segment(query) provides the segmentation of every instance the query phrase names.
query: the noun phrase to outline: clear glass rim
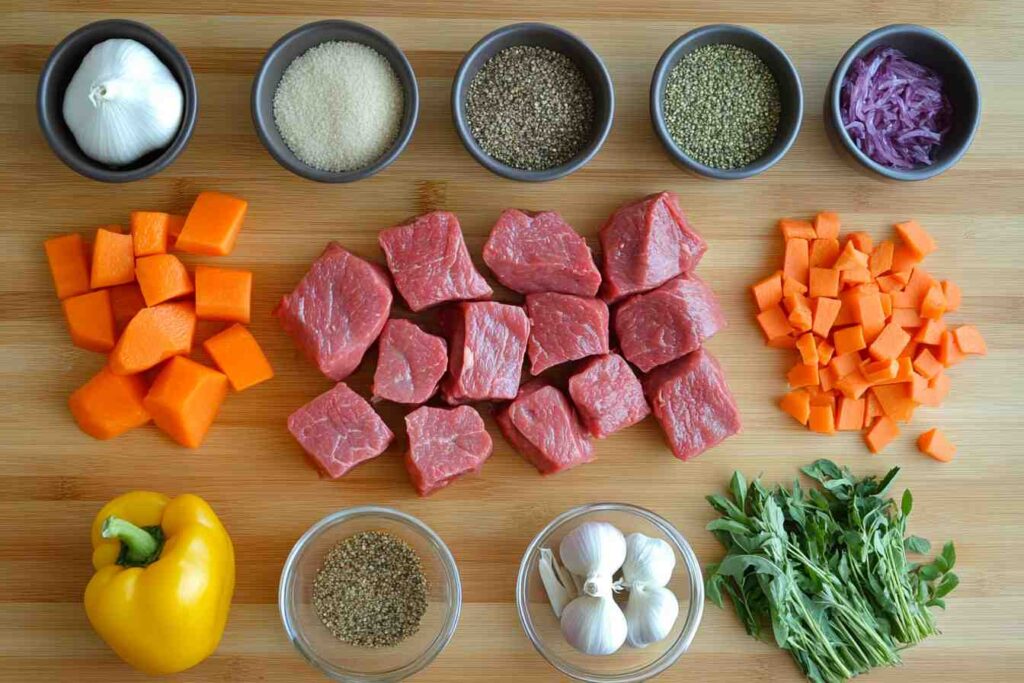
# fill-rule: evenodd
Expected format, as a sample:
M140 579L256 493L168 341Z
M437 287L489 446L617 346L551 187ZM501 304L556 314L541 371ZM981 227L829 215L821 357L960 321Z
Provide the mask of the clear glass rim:
M292 644L307 661L331 679L348 683L381 683L402 680L426 668L447 646L454 634L460 617L462 604L462 590L460 577L453 555L438 534L416 517L392 508L380 506L358 506L337 511L326 516L311 526L295 543L284 565L279 585L278 605L284 628ZM294 589L294 579L299 558L307 546L324 531L339 523L362 517L378 517L402 523L426 539L440 558L450 596L448 613L442 627L432 642L417 658L405 665L391 670L373 673L360 672L338 666L320 656L310 645L299 627L291 606Z
M685 537L670 523L659 515L644 508L630 504L605 502L585 505L573 508L557 516L536 535L523 554L516 583L516 607L522 627L536 650L554 667L567 676L590 683L639 683L666 671L687 651L695 636L703 614L704 593L702 572L698 559ZM535 629L529 613L527 589L531 568L538 558L540 548L555 529L576 518L595 512L623 512L637 516L653 524L669 538L682 557L688 573L690 596L683 628L673 644L657 660L638 670L622 674L602 674L583 671L556 654L543 643Z

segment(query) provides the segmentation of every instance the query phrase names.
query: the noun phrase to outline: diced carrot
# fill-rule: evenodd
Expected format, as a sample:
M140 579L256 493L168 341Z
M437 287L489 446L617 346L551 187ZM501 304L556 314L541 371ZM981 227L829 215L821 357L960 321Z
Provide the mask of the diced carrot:
M884 328L886 323L886 319L879 294L862 294L853 298L853 311L855 319L862 326L865 339L869 342L873 341Z
M819 369L817 364L809 365L801 363L796 363L787 374L788 381L791 388L797 388L809 386L817 386L819 383Z
M250 307L252 280L252 272L246 270L221 268L205 266L197 266L195 275L196 287L196 311L198 319L218 320L248 324L250 318Z
M856 285L869 283L871 279L870 271L866 268L854 268L841 271L841 283L844 288L851 287Z
M946 310L946 302L941 286L937 284L933 284L927 291L922 301L920 311L922 317L930 319L940 319Z
M832 327L841 327L856 323L858 323L855 310L856 304L856 300L860 295L856 288L843 291L840 295L841 308Z
M835 238L819 238L812 241L810 250L809 263L810 266L829 268L833 267L835 262L839 255L840 251L839 241Z
M892 268L892 272L899 272L904 271L909 272L913 270L921 260L919 256L909 248L904 245L897 245L894 249Z
M916 355L918 350L919 342L912 340L906 346L900 355L900 359L906 358L910 362L912 368L912 360Z
M866 405L866 399L854 399L843 396L838 399L838 407L836 423L837 429L843 431L849 430L858 431L863 428Z
M871 387L871 383L866 379L860 369L858 368L837 381L834 387L845 397L858 399L862 397L867 390Z
M140 289L137 283L127 283L109 288L110 298L116 332L119 335L127 324L141 309L145 308L145 302Z
M939 345L939 354L938 359L945 368L951 367L963 361L966 357L957 344L953 333L947 330L941 333Z
M228 379L224 374L181 356L175 356L161 370L144 400L144 405L152 416L154 423L178 443L191 448L199 448L228 391Z
M933 428L921 434L918 439L917 444L920 451L938 461L943 462L950 462L954 457L956 453L956 446L951 442L947 438L939 429Z
M849 233L848 240L853 243L857 250L865 254L870 254L873 250L873 241L871 237L868 233L861 231Z
M135 257L139 257L166 253L168 249L168 222L170 215L162 212L134 211L130 215L130 229L132 237Z
M899 429L897 423L891 418L885 415L876 418L872 425L864 435L864 439L867 446L871 452L876 454L880 452L899 435Z
M886 240L879 243L870 254L868 267L872 277L877 277L889 271L892 266L895 243Z
M86 293L90 290L90 275L87 251L81 235L76 233L58 236L44 241L44 248L58 298L62 299Z
M940 407L948 395L951 388L951 380L947 374L941 372L934 377L928 380L928 388L920 402L924 405L931 407Z
M792 278L784 275L783 278L783 285L782 289L783 293L783 299L796 295L805 295L808 291L807 285Z
M897 358L911 340L910 335L898 324L890 321L870 346L868 351L872 357L878 360L889 360Z
M834 212L824 211L819 213L814 217L813 224L815 232L818 238L827 239L838 239L840 233L841 225L839 215Z
M838 257L834 267L838 270L842 271L857 268L867 268L868 264L868 255L858 250L852 241L848 241Z
M948 280L943 280L941 283L942 290L946 301L946 308L947 312L954 312L958 310L961 304L962 298L962 292L957 284Z
M812 405L810 408L810 414L808 424L808 428L813 432L825 434L834 434L836 430L833 408L829 406Z
M106 354L113 349L116 339L115 326L109 290L100 290L66 298L61 303L73 343L81 348Z
M941 343L942 334L946 331L945 321L926 319L921 322L923 323L914 338L917 342L929 345L937 345Z
M193 304L184 302L171 302L143 309L129 322L109 357L110 368L117 374L133 374L144 371L173 356L187 354L191 351L196 321Z
M773 305L757 315L757 321L768 340L772 340L789 335L793 330L788 320L787 315L779 305Z
M809 245L807 240L799 238L795 238L787 241L785 246L784 263L783 271L785 276L801 283L806 283L808 278L809 260Z
M911 250L920 260L936 250L937 246L932 236L914 220L910 220L905 222L896 224L895 228L905 246Z
M987 355L987 345L979 330L974 325L961 325L952 332L960 351L968 355Z
M884 317L888 320L892 316L893 310L892 296L887 293L883 293L879 292L879 301L881 305Z
M869 393L865 397L865 421L864 426L865 428L869 427L876 418L885 415L877 399L874 395Z
M862 368L862 373L867 381L874 385L895 378L898 371L899 363L894 359L888 360L879 360L865 364Z
M759 311L764 311L770 307L781 303L783 297L782 282L782 275L780 271L752 286L752 291ZM198 285L200 278L198 266L196 276Z
M85 384L76 390L69 398L69 408L81 431L97 439L107 440L146 423L151 419L143 403L148 388L140 375L116 375L105 366Z
M841 304L839 300L825 297L815 299L814 310L812 324L812 329L814 333L823 338L827 337L841 309Z
M911 386L911 400L918 404L923 405L929 403L929 389L928 380L915 372L912 377Z
M915 329L919 328L923 325L923 321L918 312L910 308L893 308L891 316L891 321L906 329Z
M793 306L788 318L789 322L796 331L803 332L811 330L813 322L813 314L808 304L801 300L797 304Z
M778 220L777 225L786 240L797 238L804 239L809 241L815 239L817 236L815 229L810 221L786 218Z
M824 392L831 392L837 379L831 368L827 367L820 367L819 363L819 387Z
M168 236L168 250L173 249L176 245L177 240L184 226L187 216L181 215L169 214L167 222Z
M902 291L906 283L903 279L896 275L884 275L875 280L881 292L891 293Z
M907 284L902 293L908 297L910 305L901 307L908 307L920 310L921 304L925 297L928 291L936 282L929 273L920 267L916 267L913 271Z
M190 294L194 291L191 279L183 263L174 254L157 254L136 259L136 277L147 306L154 306L163 302Z
M875 383L875 385L880 385L900 383L907 383L911 382L914 371L913 372L912 358L903 356L895 360L897 368L895 376L887 380L883 380Z
M822 339L818 344L817 352L820 366L827 366L830 362L834 353L834 348L827 340Z
M818 364L817 345L814 335L809 332L800 336L797 340L796 347L800 354L804 364Z
M840 271L834 269L828 268L811 267L809 274L809 295L812 297L837 297L839 293L839 289Z
M829 365L833 370L837 378L842 379L860 368L860 358L859 353L855 352L844 354L838 354L838 352L832 359Z
M914 370L926 379L930 380L943 371L943 366L927 348L919 351L913 361Z
M272 367L256 340L244 326L236 323L203 342L204 348L219 368L227 377L235 391L240 391L270 379L274 376Z
M788 350L795 349L796 345L796 338L790 335L788 335L766 340L766 346Z
M90 288L95 289L131 282L135 280L133 243L132 236L113 231L109 226L97 229L93 246L90 283Z
M844 355L864 349L867 346L864 338L864 331L860 324L836 330L833 335L833 342L837 354Z
M873 386L870 390L877 398L884 413L897 422L907 421L911 419L915 405L910 395L910 385L906 383L895 383Z
M797 389L786 394L780 400L779 405L781 409L803 425L807 424L810 414L810 395L803 389Z
M175 248L188 253L219 256L230 254L233 249L247 209L247 202L239 198L216 192L201 192L188 215L181 232L176 241Z
M816 394L811 393L810 406L826 406L831 407L835 412L836 402L836 396L834 391L826 389L822 389Z

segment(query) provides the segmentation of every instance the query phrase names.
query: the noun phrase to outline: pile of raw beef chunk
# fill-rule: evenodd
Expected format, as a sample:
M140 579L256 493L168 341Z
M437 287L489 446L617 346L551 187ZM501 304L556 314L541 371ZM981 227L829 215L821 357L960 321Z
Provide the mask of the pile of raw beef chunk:
M381 232L378 240L386 258L387 270L331 243L292 292L283 298L276 312L283 327L335 386L289 416L289 430L328 477L339 477L358 464L381 454L395 437L371 405L342 381L358 367L368 349L377 341L378 353L372 389L374 399L419 406L405 417L408 440L406 467L419 494L426 495L479 468L492 452L492 441L474 404L490 402L496 406L496 420L508 443L543 474L556 473L594 459L591 437L602 438L637 423L653 411L675 456L687 461L740 430L739 414L718 362L701 344L726 325L713 291L693 271L706 250L706 243L688 224L673 193L658 193L618 208L600 230L603 269L599 270L584 239L555 212L503 211L484 246L483 259L501 285L525 296L524 306L492 301L492 289L473 265L456 215L438 210ZM439 337L408 319L392 317L392 282L410 312L434 309ZM542 375L547 369L573 362L565 391ZM530 380L522 382L523 364L528 355ZM612 350L611 327L619 352Z

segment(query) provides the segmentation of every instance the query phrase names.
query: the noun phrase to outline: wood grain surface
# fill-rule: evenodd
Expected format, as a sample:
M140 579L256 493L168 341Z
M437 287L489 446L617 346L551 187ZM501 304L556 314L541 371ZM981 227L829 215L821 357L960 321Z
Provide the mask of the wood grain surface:
M227 631L216 655L175 681L318 681L284 636L275 603L279 573L291 545L310 524L340 507L371 503L395 506L422 518L448 542L463 574L465 609L453 643L417 681L548 681L560 678L533 650L515 618L513 590L520 555L534 534L555 514L582 503L613 500L641 504L665 516L687 535L703 563L716 560L721 550L703 527L713 516L703 496L722 487L735 467L770 481L793 478L799 465L826 455L865 473L903 466L900 482L914 492L913 532L935 540L956 539L962 583L939 618L943 634L906 653L905 668L872 673L871 681L1008 681L1024 677L1024 463L1023 250L1024 180L1024 1L908 0L901 2L590 0L583 2L312 1L2 0L0 7L0 544L0 681L140 681L91 631L79 600L91 573L88 525L103 501L133 488L199 493L221 514L237 545L238 585ZM671 458L651 420L598 444L596 463L543 479L495 434L496 452L482 471L425 500L417 498L400 463L400 445L339 481L320 480L284 428L288 413L330 386L271 319L270 311L330 239L377 260L376 231L435 206L457 211L475 257L501 208L557 209L592 241L603 218L620 202L660 189L673 190L711 247L698 272L717 290L732 325L709 344L724 364L744 417L744 433L685 465ZM178 448L154 428L139 429L111 442L96 442L77 430L65 406L68 394L101 366L103 358L71 346L40 246L46 236L125 221L132 208L185 212L197 192L208 188L248 197L251 209L234 254L221 262L255 270L253 329L279 372L274 381L230 398L201 450ZM856 433L820 438L797 427L775 407L790 355L762 347L746 287L777 264L782 246L773 225L780 215L808 215L824 207L841 212L846 224L883 236L895 220L916 217L936 235L942 249L927 261L931 272L960 282L966 298L958 318L980 326L992 353L953 369L954 391L942 409L923 410L884 456L869 456ZM384 31L406 51L419 78L423 109L412 144L394 165L373 179L346 186L319 185L291 175L275 163L256 139L249 113L250 84L263 52L282 34L306 22L325 17L354 18ZM167 171L144 181L116 187L86 180L62 165L48 149L35 122L37 74L52 46L76 27L109 16L149 23L178 45L195 69L200 95L200 121L188 149ZM463 52L487 31L528 18L558 24L586 39L605 59L618 92L614 129L600 154L583 171L549 185L518 184L489 175L464 152L452 127L448 101L451 80ZM924 23L948 35L970 57L982 84L984 118L973 148L955 169L923 184L886 184L854 172L827 144L820 113L826 82L843 51L870 28L898 22ZM803 80L808 111L796 146L777 167L755 179L717 184L684 175L668 162L649 124L647 94L652 68L668 43L691 28L714 22L741 23L764 32L789 52ZM709 606L691 651L661 681L797 681L800 677L785 653L747 638L734 615ZM960 448L956 461L944 466L919 455L912 443L921 430L942 426ZM387 406L384 417L400 432L401 413ZM365 392L370 377L364 368L352 383Z

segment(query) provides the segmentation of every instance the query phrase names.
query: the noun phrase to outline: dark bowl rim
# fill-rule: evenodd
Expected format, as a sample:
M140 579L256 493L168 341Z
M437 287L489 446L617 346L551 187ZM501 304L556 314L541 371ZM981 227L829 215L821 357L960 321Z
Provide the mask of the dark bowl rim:
M406 55L397 44L381 31L362 23L344 19L326 19L303 24L284 34L268 48L253 79L250 100L250 111L256 133L261 143L274 160L285 169L300 177L322 183L348 183L372 177L393 163L405 149L411 139L418 122L420 104L418 84L415 72ZM350 171L340 172L322 171L304 163L282 142L285 152L267 136L267 126L277 126L272 119L268 121L259 113L259 102L267 83L267 72L286 44L317 28L340 28L353 29L358 34L370 35L380 41L395 58L408 77L409 87L402 86L406 103L411 109L410 121L401 127L390 149L370 165Z
M84 25L64 37L51 51L40 73L36 95L36 110L38 122L48 145L57 157L67 166L84 177L103 182L122 183L145 179L163 170L177 159L189 143L198 119L198 92L192 67L182 52L164 35L149 25L134 20L113 18L101 20ZM106 27L131 27L142 32L169 52L182 68L185 77L183 83L178 79L178 75L166 64L182 88L184 99L184 108L182 122L175 137L160 155L144 166L127 170L116 170L94 161L86 161L68 153L61 144L56 144L54 130L57 125L47 113L45 104L46 96L53 87L53 72L57 62L69 48L89 38L99 29Z
M580 169L592 160L601 149L613 126L615 111L615 97L613 81L603 60L584 40L567 30L557 26L541 22L519 22L500 27L486 34L467 51L461 60L452 83L450 102L455 128L464 147L479 164L496 175L513 180L527 182L546 182L564 177ZM533 31L544 32L576 45L589 61L593 63L601 81L608 91L608 116L598 124L590 143L574 157L562 165L540 171L519 169L499 161L484 152L471 133L460 104L468 87L467 69L484 49L497 40L513 34L520 34Z
M844 54L837 65L829 82L826 103L831 115L828 124L833 127L838 138L846 150L863 166L886 178L901 181L919 181L934 177L952 168L970 148L980 123L981 113L980 86L973 68L967 58L957 46L944 35L933 29L918 24L891 24L873 30L858 39ZM841 124L840 98L841 82L853 61L863 52L867 44L879 38L895 34L910 34L927 36L946 49L956 59L962 63L969 77L974 96L976 113L970 124L966 137L951 156L942 163L908 170L893 169L882 165L872 159L859 149Z
M756 30L741 25L720 23L701 26L682 35L672 42L661 55L652 75L649 98L650 116L657 135L669 155L690 170L700 175L717 180L737 180L752 177L769 169L780 161L792 147L802 127L804 111L804 98L802 82L795 66L785 51L770 39ZM665 123L662 102L665 81L680 52L693 41L709 34L734 34L738 32L750 37L778 55L796 86L795 110L796 114L795 124L785 136L782 146L772 154L767 154L754 162L739 169L719 169L700 163L681 150L672 138Z

